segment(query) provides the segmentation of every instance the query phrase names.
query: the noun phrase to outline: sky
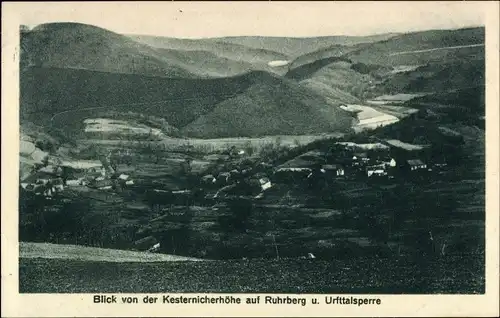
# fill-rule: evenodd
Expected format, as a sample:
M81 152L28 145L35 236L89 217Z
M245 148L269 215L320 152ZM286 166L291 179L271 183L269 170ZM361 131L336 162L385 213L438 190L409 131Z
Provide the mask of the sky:
M268 36L289 36L296 37L342 35L364 35L436 29L449 29L484 25L485 10L487 7L480 2L463 2L459 1L447 2L406 2L402 1L394 2L375 1L371 2L332 1L276 2L195 2L141 2L102 3L98 2L28 3L9 3L19 11L20 23L32 27L41 23L56 22L77 22L95 25L121 34L143 34L183 38L194 38L253 35Z

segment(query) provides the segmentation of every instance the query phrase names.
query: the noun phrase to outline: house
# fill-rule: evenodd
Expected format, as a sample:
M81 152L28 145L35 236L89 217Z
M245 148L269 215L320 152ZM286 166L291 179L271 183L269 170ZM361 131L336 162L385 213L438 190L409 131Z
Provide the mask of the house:
M23 181L23 183L40 184L46 185L48 182L56 177L53 173L49 172L37 171L36 172L29 175L21 181Z
M35 187L33 184L27 183L22 183L20 184L22 188L28 191L33 191Z
M216 183L217 180L213 175L209 174L210 175L206 175L201 178L202 183L208 185Z
M80 178L78 179L74 179L66 180L66 185L69 186L77 186L84 185L86 184L84 178Z
M272 184L268 177L267 179L265 176L265 178L261 178L260 177L259 182L261 186L261 190L264 191L272 187Z
M134 242L135 249L145 251L145 250L149 250L153 245L153 247L158 244L159 244L159 242L155 237L151 236L147 236Z
M48 166L40 168L39 172L47 173L60 176L62 174L63 170L63 168L59 166L52 165L48 165Z
M64 183L62 179L60 178L58 178L51 181L53 189L55 192L59 192L64 190Z
M407 165L411 171L413 171L427 169L427 165L422 161L419 159L412 159L406 161Z
M150 252L154 253L159 251L160 247L160 243L158 243L154 244L150 249L149 247L148 252Z
M258 164L258 168L263 170L272 169L274 166L270 163L265 162L261 162Z
M365 170L368 177L377 176L387 176L387 172L385 169L385 164L377 164L379 165L375 165L367 166Z
M397 163L395 159L393 158L392 158L388 161L383 162L386 164L386 168L387 166L392 168L396 167Z
M437 162L433 164L435 165L434 166L438 168L443 168L447 167L447 163L445 162Z
M228 183L231 176L232 175L228 172L221 172L217 177L217 183L222 184L226 184Z
M311 172L311 168L295 168L289 167L291 168L284 167L276 169L276 172L299 172L297 173L304 172Z
M352 159L352 165L355 166L359 166L366 165L370 160L366 152L361 152L363 153L357 153L353 154Z
M89 183L89 187L103 190L110 189L111 189L113 185L113 181L109 179L102 179L98 178Z
M125 174L120 174L118 177L118 179L125 181L128 180L129 176Z
M346 175L345 174L345 170L343 167L343 166L336 164L331 164L327 165L323 165L320 171L328 175L332 175L337 177Z
M249 167L247 168L242 170L241 173L244 176L249 176L253 169L251 168L253 167Z
M234 169L230 171L230 177L234 179L236 179L240 177L241 176L241 172L236 169Z

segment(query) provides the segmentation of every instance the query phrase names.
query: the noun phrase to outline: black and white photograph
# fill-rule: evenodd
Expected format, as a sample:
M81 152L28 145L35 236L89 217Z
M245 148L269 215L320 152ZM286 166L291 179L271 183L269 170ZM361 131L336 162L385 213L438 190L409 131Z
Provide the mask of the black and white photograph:
M119 6L80 19L41 12L23 15L19 26L19 166L18 185L19 294L129 293L253 293L274 294L485 295L486 215L486 87L485 40L488 30L481 7L457 3L389 9L383 17L375 3L317 2L269 2L253 3L255 14L249 13L250 4L216 3L196 7L196 2L162 3L147 6L132 2L142 13L121 15Z

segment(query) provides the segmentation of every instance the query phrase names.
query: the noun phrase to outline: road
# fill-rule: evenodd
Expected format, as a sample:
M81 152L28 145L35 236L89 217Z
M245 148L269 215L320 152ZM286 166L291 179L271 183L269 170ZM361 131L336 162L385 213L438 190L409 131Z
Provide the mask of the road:
M473 45L454 46L446 47L436 48L420 50L408 51L397 52L389 54L389 56L393 56L407 54L421 53L435 51L442 50L459 49L463 48L480 47L485 45L483 44L475 44Z
M56 113L51 118L51 122L58 116L64 114L72 112L92 110L109 108L125 106L133 106L148 105L152 105L164 103L174 101L181 101L196 100L213 97L231 98L237 95L237 93L233 94L221 95L213 95L201 96L190 98L175 98L158 101L153 101L134 103L115 104L115 105L102 106L83 108L68 110Z

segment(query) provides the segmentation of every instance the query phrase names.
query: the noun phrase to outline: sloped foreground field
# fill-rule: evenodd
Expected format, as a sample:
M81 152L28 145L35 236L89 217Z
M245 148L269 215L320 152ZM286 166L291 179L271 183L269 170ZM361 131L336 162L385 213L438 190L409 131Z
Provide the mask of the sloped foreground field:
M473 294L484 293L484 257L477 255L461 255L435 259L427 259L422 256L419 260L370 258L327 261L314 259L248 260L188 262L120 263L56 259L20 258L20 293L115 293L194 292L201 293L212 292L229 293L240 292L277 293L369 293L392 294Z
M164 254L150 253L122 250L100 248L71 245L67 245L43 243L36 243L20 242L20 258L36 258L61 259L83 261L106 262L157 262L180 261L195 261L200 259Z

